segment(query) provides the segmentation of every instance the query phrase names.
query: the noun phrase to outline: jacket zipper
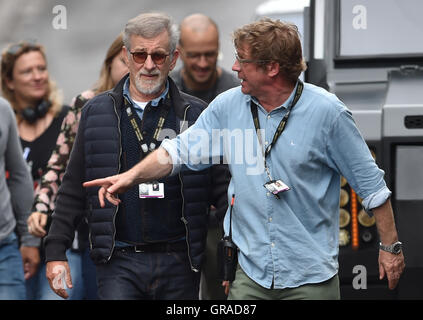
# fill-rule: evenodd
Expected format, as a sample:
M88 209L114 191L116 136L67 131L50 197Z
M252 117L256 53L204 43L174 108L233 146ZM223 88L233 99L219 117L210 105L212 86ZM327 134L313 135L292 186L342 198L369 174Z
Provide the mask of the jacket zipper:
M183 185L183 181L180 172L178 175L181 186L182 207L181 215L182 214L181 220L184 224L185 229L186 233L186 239L188 255L189 263L190 261L191 270L195 272L201 271L193 267L190 251L189 238L188 225L187 227L188 222L184 214L185 202L183 190L184 189ZM184 115L183 124L185 123L186 119L187 112L190 107L190 105L188 105L184 111ZM182 133L183 125L182 125L180 129L180 133Z
M116 108L116 102L113 96L109 94L108 95L112 98L113 102L114 110L118 120L119 143L119 151L118 164L118 168L117 175L120 171L121 167L121 160L122 151L121 140L120 119L119 115ZM116 224L115 222L117 214L119 207L119 205L117 205L113 216L113 238L112 247L109 255L107 259L107 263L111 258L114 250L115 244L116 228Z
M88 237L90 247L90 251L92 251L93 247L92 242L91 236L92 238L91 227L89 226L88 219L86 220L87 224L89 227L88 228L89 232ZM89 211L91 217L92 214L92 205L90 202L89 207Z

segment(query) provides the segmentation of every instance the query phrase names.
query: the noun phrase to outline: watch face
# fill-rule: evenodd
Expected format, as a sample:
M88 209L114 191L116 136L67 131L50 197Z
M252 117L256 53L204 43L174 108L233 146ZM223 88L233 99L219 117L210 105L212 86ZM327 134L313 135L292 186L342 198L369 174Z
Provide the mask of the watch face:
M393 251L395 254L399 254L401 251L401 244L395 244L394 248L393 246Z

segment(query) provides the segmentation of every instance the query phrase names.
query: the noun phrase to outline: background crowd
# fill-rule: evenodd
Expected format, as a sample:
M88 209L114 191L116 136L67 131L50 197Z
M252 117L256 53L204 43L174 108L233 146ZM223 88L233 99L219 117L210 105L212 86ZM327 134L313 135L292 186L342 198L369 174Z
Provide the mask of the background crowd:
M108 48L97 81L92 87L74 97L69 104L64 103L62 93L56 85L49 73L45 48L40 43L24 40L10 44L2 50L1 69L2 108L7 116L2 121L9 132L9 139L2 150L5 168L2 179L4 186L1 190L10 201L5 202L8 208L0 217L0 299L61 299L51 290L45 275L45 255L42 239L47 235L59 188L68 163L84 104L93 97L114 87L129 70L122 54L123 41L121 33ZM217 94L239 84L235 76L218 66L219 36L217 24L203 14L195 14L184 19L180 26L181 38L178 47L181 53L181 67L173 72L172 76L179 87L186 92L210 102ZM70 299L97 299L97 288L95 267L89 256L88 225L85 217L77 226L72 246L66 253L70 265L73 289L68 291ZM223 231L215 215L217 209L212 207L210 213L209 268L202 280L202 298L226 298L216 277L216 268L213 257L215 244ZM28 185L33 189L33 198L25 200L20 195L28 195ZM221 174L228 175L223 167ZM32 175L26 174L26 166ZM20 159L27 161L25 167Z

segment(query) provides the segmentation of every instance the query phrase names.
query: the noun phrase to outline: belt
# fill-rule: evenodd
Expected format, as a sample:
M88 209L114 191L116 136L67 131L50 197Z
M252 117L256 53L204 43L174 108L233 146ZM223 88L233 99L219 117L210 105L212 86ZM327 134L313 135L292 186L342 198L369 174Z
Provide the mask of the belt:
M118 247L114 248L118 251L125 252L133 252L137 253L150 252L163 252L182 251L187 249L187 245L185 241L177 241L179 242L169 243L157 243L137 245L132 246Z

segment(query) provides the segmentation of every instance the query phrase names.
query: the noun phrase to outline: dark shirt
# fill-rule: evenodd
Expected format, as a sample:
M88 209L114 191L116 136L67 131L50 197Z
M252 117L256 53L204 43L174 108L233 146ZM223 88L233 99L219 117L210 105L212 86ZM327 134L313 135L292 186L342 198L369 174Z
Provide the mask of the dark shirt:
M22 139L20 139L22 147L24 153L24 157L31 168L31 173L35 184L38 183L43 173L45 173L48 162L53 151L56 145L56 143L61 127L63 120L69 110L69 106L63 106L61 112L55 117L50 125L41 135L31 142Z
M172 72L171 77L175 83L181 91L194 96L201 99L206 102L209 103L219 94L229 89L240 85L240 81L236 78L234 74L222 69L222 73L212 88L205 90L191 90L187 88L183 80L182 75L181 69Z

